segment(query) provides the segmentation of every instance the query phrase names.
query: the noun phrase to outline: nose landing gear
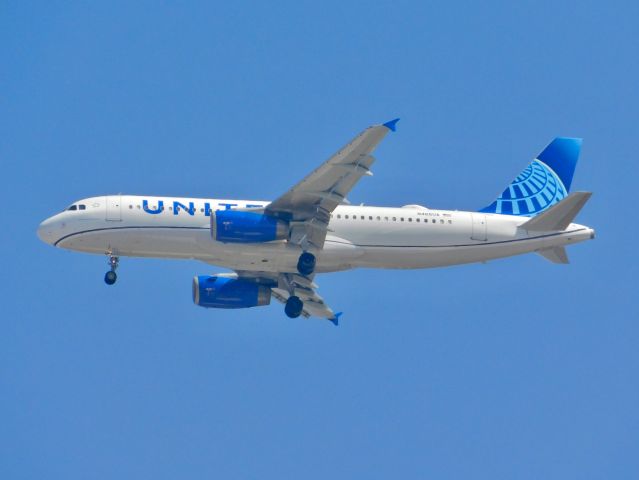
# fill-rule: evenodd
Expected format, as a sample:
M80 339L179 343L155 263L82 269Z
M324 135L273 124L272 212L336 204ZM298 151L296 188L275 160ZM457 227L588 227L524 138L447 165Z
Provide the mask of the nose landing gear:
M115 256L109 254L108 264L110 265L110 270L104 275L104 280L107 285L113 285L117 279L117 275L115 271L117 269L119 261L119 257Z

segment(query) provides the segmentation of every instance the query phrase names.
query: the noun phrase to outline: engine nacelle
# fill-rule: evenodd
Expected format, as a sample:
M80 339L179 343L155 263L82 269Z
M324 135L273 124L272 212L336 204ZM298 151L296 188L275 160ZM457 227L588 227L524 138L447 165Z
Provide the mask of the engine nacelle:
M288 224L284 221L278 219L274 217L260 213L231 210L219 210L211 213L211 235L214 240L227 243L260 243L284 239L288 237Z
M223 275L215 276L202 275L194 277L192 286L193 292L193 301L197 305L209 308L246 308L266 305L270 304L271 294L270 288L248 280L240 279L232 275L224 276Z

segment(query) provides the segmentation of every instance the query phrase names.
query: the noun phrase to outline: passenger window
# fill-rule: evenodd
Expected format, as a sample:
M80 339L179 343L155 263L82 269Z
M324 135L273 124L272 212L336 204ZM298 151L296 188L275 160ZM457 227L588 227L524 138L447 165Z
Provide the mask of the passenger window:
M404 217L401 217L400 221L401 220L402 223L404 221Z
M444 220L442 219L440 219L440 223L443 224L444 224Z
M436 223L436 219L432 219L432 223Z
M345 215L345 219L349 219L349 215Z
M412 222L412 218L408 218L408 221L411 222Z
M384 216L385 221L388 221L389 219L390 218L386 216L385 218Z
M337 217L339 219L341 219L341 214L338 214Z
M452 224L452 220L449 219L448 222L448 224Z
M392 220L395 221L397 220L396 217L392 217Z
M420 221L419 217L418 219L417 217L416 222L419 223Z
M373 217L371 216L369 216L369 220L373 220Z

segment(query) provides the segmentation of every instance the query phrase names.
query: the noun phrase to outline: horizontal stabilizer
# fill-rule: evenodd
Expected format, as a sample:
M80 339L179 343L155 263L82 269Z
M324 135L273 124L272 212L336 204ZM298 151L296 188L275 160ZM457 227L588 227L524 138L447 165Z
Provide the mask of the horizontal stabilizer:
M564 247L559 246L557 247L549 248L540 250L536 252L551 262L557 264L568 264L569 260L566 251Z
M529 231L538 231L542 232L561 231L565 230L570 224L591 196L593 192L575 192L570 194L565 198L545 211L522 224L521 227Z

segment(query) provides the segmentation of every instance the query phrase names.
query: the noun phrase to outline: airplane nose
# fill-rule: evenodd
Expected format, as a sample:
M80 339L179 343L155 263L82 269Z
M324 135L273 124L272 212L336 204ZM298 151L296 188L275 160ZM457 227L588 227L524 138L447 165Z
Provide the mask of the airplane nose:
M53 229L54 231L54 222L50 217L42 222L39 226L37 230L37 235L43 242L48 244L52 244L54 240Z

